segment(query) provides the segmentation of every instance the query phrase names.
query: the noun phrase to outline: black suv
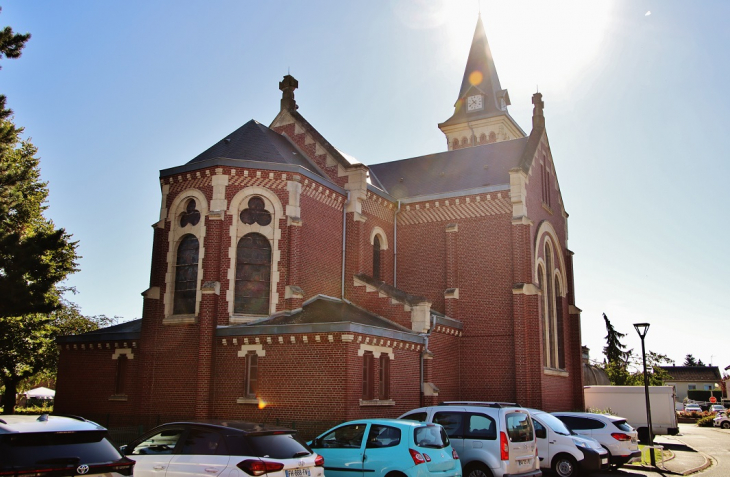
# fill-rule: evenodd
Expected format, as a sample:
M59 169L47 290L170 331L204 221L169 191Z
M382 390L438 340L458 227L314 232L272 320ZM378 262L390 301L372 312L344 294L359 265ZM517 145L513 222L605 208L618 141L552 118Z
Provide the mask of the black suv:
M16 415L0 415L0 476L7 477L25 476L42 477L46 475L54 477L103 475L116 477L133 475L134 461L122 456L107 437L108 433L105 428L93 422L74 416L50 416L45 414L40 416Z

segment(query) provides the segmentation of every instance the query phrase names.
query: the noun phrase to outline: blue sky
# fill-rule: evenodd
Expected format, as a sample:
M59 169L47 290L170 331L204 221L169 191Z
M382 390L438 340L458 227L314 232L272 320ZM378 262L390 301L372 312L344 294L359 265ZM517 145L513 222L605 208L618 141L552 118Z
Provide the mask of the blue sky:
M153 224L159 218L159 170L183 164L250 119L269 125L279 109L278 81L289 71L300 81L296 96L301 112L332 144L368 165L446 150L445 138L436 126L452 114L480 7L502 86L510 91L512 115L529 133L532 95L537 89L544 94L547 129L569 222L569 248L575 252L576 305L582 309L583 340L594 358L602 358L605 330L601 314L606 313L629 347L640 352L640 341L631 323L650 322L646 348L668 355L680 365L688 353L723 368L730 365L726 278L730 165L724 138L730 127L730 96L726 87L730 72L729 2L662 0L480 2L475 0L279 1L71 1L3 1L0 23L33 35L21 59L2 61L0 92L6 95L16 121L39 148L43 178L50 184L49 217L79 240L80 271L67 281L79 291L73 298L86 314L141 318L143 291L148 288Z

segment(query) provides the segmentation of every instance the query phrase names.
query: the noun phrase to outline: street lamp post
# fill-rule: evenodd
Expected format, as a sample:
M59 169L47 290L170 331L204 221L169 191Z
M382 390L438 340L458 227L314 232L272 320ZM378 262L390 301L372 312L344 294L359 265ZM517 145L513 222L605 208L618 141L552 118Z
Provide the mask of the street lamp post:
M650 324L648 323L636 323L634 326L641 339L644 381L648 432L649 447L653 447L653 436L651 415L649 390L648 383L648 378L646 364L646 359L644 339L648 331ZM652 466L656 466L654 450L650 448L650 460Z

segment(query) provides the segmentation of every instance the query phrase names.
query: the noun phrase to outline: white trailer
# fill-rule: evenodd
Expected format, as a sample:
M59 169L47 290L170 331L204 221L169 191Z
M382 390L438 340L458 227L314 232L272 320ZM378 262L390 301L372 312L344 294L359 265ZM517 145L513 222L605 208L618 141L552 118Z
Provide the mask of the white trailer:
M586 409L592 412L607 412L625 418L630 425L638 430L639 438L643 441L648 440L648 430L645 391L644 386L584 386L584 395ZM679 432L675 407L675 390L673 386L649 386L652 427L653 435L675 435Z

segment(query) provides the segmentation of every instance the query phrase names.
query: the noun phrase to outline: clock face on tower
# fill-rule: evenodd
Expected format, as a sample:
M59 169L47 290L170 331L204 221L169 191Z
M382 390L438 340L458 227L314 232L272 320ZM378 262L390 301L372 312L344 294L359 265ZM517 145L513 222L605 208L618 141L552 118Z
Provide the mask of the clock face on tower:
M483 99L482 95L474 95L467 98L467 110L470 111L481 110L483 107Z

